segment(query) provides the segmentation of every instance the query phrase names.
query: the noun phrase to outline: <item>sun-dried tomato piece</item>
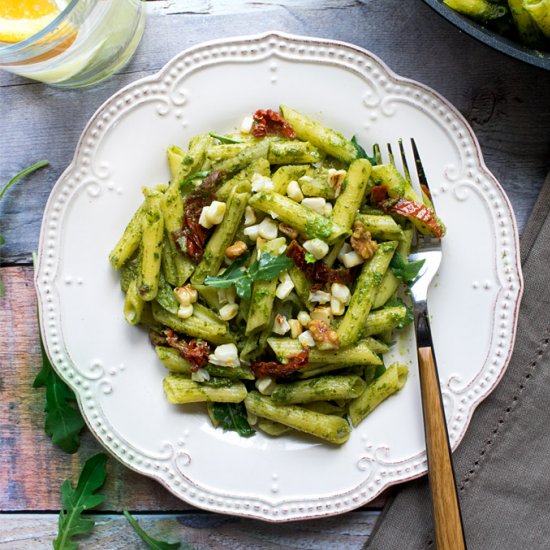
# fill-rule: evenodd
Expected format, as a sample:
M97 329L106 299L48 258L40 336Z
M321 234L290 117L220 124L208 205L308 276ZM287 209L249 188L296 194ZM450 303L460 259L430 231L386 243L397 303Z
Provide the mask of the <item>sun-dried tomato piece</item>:
M350 269L337 269L331 268L325 264L321 259L313 263L307 263L305 259L306 250L294 239L287 248L286 255L292 259L301 271L303 271L308 278L316 283L331 283L350 284L352 281L352 275Z
M271 135L277 135L292 139L296 138L296 133L286 120L277 112L270 109L264 110L259 109L253 114L254 124L251 134L258 138L262 138Z
M271 377L274 378L282 378L287 377L304 367L308 365L309 352L309 348L305 348L303 351L294 356L290 357L288 363L283 364L275 361L267 362L256 362L251 364L250 367L257 378Z
M166 341L169 346L177 350L181 357L187 360L191 363L191 369L194 373L200 368L206 366L208 362L208 357L210 353L210 345L206 342L193 339L188 342L181 338L171 329L166 329L164 332L166 337Z
M445 227L437 217L434 210L430 206L402 197L388 198L387 186L375 186L371 192L371 201L378 207L388 213L395 213L408 218L413 218L423 223L437 238L441 239L445 233ZM427 194L429 198L429 190Z
M194 262L199 262L202 258L206 241L211 232L211 230L205 228L199 224L200 216L203 208L210 205L212 201L216 199L215 188L219 180L224 177L223 171L213 171L203 180L202 184L190 193L186 199L184 207L184 217L182 229L174 234L173 237L183 251L184 246L187 254Z

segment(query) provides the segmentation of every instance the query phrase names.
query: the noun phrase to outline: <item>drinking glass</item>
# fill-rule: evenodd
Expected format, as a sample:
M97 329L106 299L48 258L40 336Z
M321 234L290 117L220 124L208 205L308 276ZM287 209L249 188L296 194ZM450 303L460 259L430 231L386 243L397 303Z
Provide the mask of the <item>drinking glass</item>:
M97 83L123 67L129 60L136 49L143 34L145 23L145 2L138 0L71 0L56 19L38 33L23 41L10 44L0 42L0 68L16 74L63 88L75 88Z

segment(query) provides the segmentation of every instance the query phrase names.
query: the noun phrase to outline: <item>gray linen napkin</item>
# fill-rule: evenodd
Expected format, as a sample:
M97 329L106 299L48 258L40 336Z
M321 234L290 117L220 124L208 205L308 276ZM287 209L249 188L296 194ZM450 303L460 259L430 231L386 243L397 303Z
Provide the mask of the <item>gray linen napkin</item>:
M478 408L463 440L453 455L467 541L469 550L550 549L550 255L550 177L549 173L521 240L521 255L525 284L514 351L506 373L498 386ZM370 550L410 550L434 548L430 496L426 476L404 486L386 506L366 546Z

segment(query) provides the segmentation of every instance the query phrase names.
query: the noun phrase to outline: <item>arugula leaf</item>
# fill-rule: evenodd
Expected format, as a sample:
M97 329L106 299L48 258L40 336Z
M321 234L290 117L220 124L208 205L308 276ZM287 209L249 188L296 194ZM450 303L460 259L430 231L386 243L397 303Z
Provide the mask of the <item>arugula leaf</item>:
M246 414L246 410L243 403L212 403L210 409L214 420L226 431L234 431L243 437L250 437L255 435L255 431L248 422Z
M33 388L46 387L45 418L45 433L52 438L52 442L66 452L72 454L78 450L80 441L79 435L85 424L78 407L72 405L76 400L74 393L57 374L53 368L46 353L41 334L40 325L40 318L37 311L39 342L42 360L42 366L33 383ZM36 254L33 252L33 264L36 265Z
M123 510L123 514L139 536L151 550L177 550L181 548L182 544L181 542L169 543L155 539L148 534L139 524L127 510ZM183 548L185 550L193 550L192 546L186 544Z
M199 171L192 174L183 180L180 184L180 191L184 192L187 188L194 180L207 178L206 177L211 173L208 171Z
M375 367L374 375L374 379L376 379L380 377L386 370L386 368L384 364L380 364Z
M242 140L219 134L218 134L214 132L210 132L209 135L214 138L221 142L223 144L235 144L242 143Z
M417 277L420 270L424 264L424 260L420 260L413 262L406 261L397 251L392 258L390 265L395 276L408 284L412 283Z
M75 550L80 545L72 540L74 536L88 533L95 524L95 520L82 517L83 512L94 508L103 502L104 496L94 493L103 486L106 475L105 465L108 456L104 453L99 453L87 460L80 475L76 488L73 488L69 480L64 481L61 491L63 506L59 516L57 537L53 542L54 550Z
M227 288L234 285L238 296L243 299L250 299L252 284L255 281L266 281L271 280L278 276L281 272L286 270L294 263L291 259L285 256L273 256L268 253L262 253L259 260L254 261L252 265L247 269L244 265L249 256L247 255L242 256L236 261L219 277L206 277L203 285L218 288Z
M11 186L12 186L24 177L41 168L49 164L49 161L41 161L23 170L11 178L9 182L0 190L0 201ZM5 295L5 287L2 279L0 276L0 299ZM4 245L6 241L4 236L0 233L0 246Z
M369 156L364 149L358 142L356 136L352 136L351 142L355 148L357 152L357 157L358 159L363 158L367 159L373 166L377 165L377 161L375 156Z

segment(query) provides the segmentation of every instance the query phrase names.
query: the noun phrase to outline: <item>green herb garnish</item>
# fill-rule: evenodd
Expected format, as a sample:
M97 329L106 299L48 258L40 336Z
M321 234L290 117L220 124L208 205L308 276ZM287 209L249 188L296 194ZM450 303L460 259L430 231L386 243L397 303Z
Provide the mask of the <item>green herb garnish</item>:
M76 404L76 398L73 392L57 374L54 370L45 351L41 335L39 329L39 340L42 357L42 366L33 383L34 388L46 387L45 420L45 433L51 437L53 443L66 452L72 454L78 450L80 441L79 435L85 424L80 412Z
M49 161L41 161L23 170L11 178L9 182L0 190L0 200L1 200L10 187L11 187L21 179L26 176L39 169L49 164ZM5 287L1 277L0 278L0 298L4 296L5 292ZM6 241L4 236L0 233L0 246L4 245Z
M419 260L412 262L406 261L397 251L392 258L390 265L395 276L408 284L412 283L417 277L421 268L424 264L424 260Z
M363 158L367 159L373 166L377 165L377 160L375 155L373 153L373 156L369 156L364 149L358 142L356 136L352 136L351 142L355 148L357 152L357 157L358 159Z
M235 144L242 143L242 139L234 138L227 136L215 133L216 132L210 132L209 135L224 144Z
M290 268L294 262L286 256L273 256L268 253L262 253L260 257L259 261L254 261L249 268L245 267L245 263L249 255L242 256L229 267L224 274L218 277L206 277L203 285L218 288L227 288L234 286L239 297L245 299L250 299L251 293L252 283L256 281L267 281L272 280L277 277L280 273Z
M217 424L222 427L224 431L234 431L243 437L250 437L255 435L255 431L251 428L246 415L246 410L243 403L212 403L210 410L212 417Z
M209 171L199 171L192 174L183 180L180 184L180 191L185 191L188 186L195 180L199 179L203 179L207 177L210 173Z
M148 534L139 524L128 511L124 510L123 513L128 521L145 544L152 550L177 550L181 548L181 542L169 543L155 539ZM185 545L184 550L192 550L191 545Z
M306 263L311 264L315 263L317 261L315 257L312 253L308 252L306 252L304 258L306 262Z
M106 474L105 466L107 455L103 453L99 453L87 460L80 475L76 488L73 488L69 480L65 480L62 486L61 493L63 508L60 512L58 524L58 536L53 542L54 550L75 550L80 545L72 540L74 536L88 533L95 526L95 521L89 517L84 518L81 513L96 507L103 502L104 496L95 493L104 485Z
M384 307L406 307L406 313L405 318L396 325L396 329L401 329L411 324L414 320L414 314L412 308L408 306L401 298L396 297L388 301L387 301Z

